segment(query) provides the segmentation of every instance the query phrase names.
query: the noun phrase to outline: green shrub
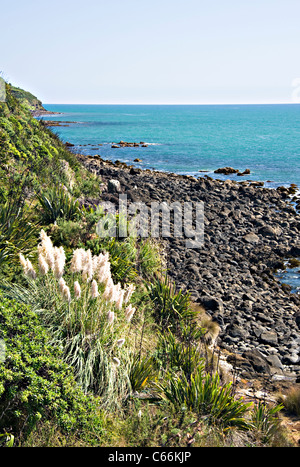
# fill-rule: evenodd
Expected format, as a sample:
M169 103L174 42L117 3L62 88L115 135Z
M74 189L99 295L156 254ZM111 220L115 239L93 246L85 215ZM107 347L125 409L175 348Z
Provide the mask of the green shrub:
M265 403L266 402L259 401L257 405L256 403L251 413L252 428L256 430L261 437L262 443L268 443L278 430L280 423L278 416L278 412L283 409L283 405L281 404L270 406Z
M176 338L176 336L169 330L160 334L157 348L155 355L156 366L169 371L177 371L182 370L187 375L188 375L195 371L202 359L200 351L199 340L198 342L192 339L188 336L183 340Z
M0 204L0 265L9 260L11 262L15 262L18 257L17 254L21 252L26 253L30 252L36 242L36 240L38 233L38 225L31 220L31 212L25 204L22 193L15 192L9 194L8 199L4 204Z
M24 106L20 100L16 98L10 85L6 84L6 101L2 105L0 102L0 150L1 154L0 165L9 163L12 172L20 170L28 169L30 173L32 185L36 180L40 186L49 187L54 186L59 183L65 184L65 175L61 169L61 161L69 163L70 168L74 173L74 179L72 185L72 192L76 197L82 194L94 196L99 196L99 178L84 168L79 162L76 157L63 143L56 134L49 129L44 122L33 117L28 106ZM6 185L6 180L3 178L3 185Z
M157 383L157 387L162 398L172 404L178 411L187 410L195 413L209 424L221 426L224 430L234 427L243 430L248 430L251 426L246 420L245 415L251 404L244 403L242 399L235 400L231 390L231 383L223 386L220 383L220 379L218 374L211 375L204 372L204 364L199 362L198 367L193 374L188 377L182 372L168 372L162 383Z
M100 413L97 408L97 400L83 394L74 379L72 371L62 360L59 352L50 342L48 334L41 326L36 314L29 307L7 299L0 295L0 337L5 346L5 352L0 361L0 433L7 433L7 436L14 436L17 444L26 438L40 421L55 420L58 428L63 433L75 432L80 433L86 429L88 423L94 423L101 432Z
M36 196L40 204L41 210L41 222L45 225L53 224L57 219L62 218L66 220L76 220L80 217L81 211L79 201L74 199L63 187L59 186L50 189Z
M177 291L174 283L171 282L166 274L163 279L158 278L148 285L149 297L153 303L154 309L154 313L156 320L163 330L170 326L175 327L183 318L187 319L195 316L190 307L190 298L189 294L183 294L181 290Z

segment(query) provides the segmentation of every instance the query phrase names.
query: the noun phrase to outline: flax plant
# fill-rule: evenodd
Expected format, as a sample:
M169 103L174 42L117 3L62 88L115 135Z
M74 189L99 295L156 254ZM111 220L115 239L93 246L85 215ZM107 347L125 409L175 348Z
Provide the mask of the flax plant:
M133 284L122 286L113 282L110 269L109 255L101 253L97 256L93 256L90 250L76 249L68 266L63 248L54 247L50 238L42 229L38 249L38 265L35 269L33 264L21 254L20 259L28 287L12 284L6 286L6 294L24 303L30 304L50 332L54 344L62 348L66 362L72 365L75 376L85 392L91 391L102 397L103 406L109 407L119 403L131 390L130 379L131 357L132 352L130 334L130 323L136 311L130 302L131 297L135 289Z
M208 424L221 427L225 431L232 428L242 430L250 430L251 424L246 420L246 415L252 403L245 403L242 398L236 400L231 393L231 383L222 386L218 374L213 375L205 374L203 363L198 366L189 379L183 372L174 373L170 373L164 384L158 383L156 384L160 397L174 406L176 410L180 411L185 410L198 414Z

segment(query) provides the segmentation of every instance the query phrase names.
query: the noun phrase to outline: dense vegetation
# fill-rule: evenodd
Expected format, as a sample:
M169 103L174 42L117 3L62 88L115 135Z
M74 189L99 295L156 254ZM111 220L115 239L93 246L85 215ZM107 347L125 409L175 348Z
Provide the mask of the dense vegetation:
M41 101L35 96L31 93L27 91L17 87L11 86L11 91L13 95L22 105L26 107L30 110L39 110L43 111L45 110L43 106Z
M213 323L191 301L189 296L178 292L165 273L160 244L138 238L100 238L96 233L96 224L104 214L100 207L87 207L86 199L101 199L100 180L85 170L54 133L33 117L23 99L7 84L7 101L0 105L0 351L0 444L7 446L194 446L277 445L285 442L280 436L278 413L283 406L249 405L237 397L230 379L220 369L214 353L209 347L210 337L215 331Z

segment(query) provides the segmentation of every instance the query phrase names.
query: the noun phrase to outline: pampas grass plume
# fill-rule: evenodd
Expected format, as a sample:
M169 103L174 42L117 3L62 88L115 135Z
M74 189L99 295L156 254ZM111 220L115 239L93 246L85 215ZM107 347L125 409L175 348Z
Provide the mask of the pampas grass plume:
M113 323L114 319L115 318L114 313L113 311L109 311L107 315L108 323L111 324Z
M129 322L130 322L132 318L133 314L134 314L136 309L132 307L131 303L125 310L125 317L128 323Z
M78 281L75 281L74 284L74 294L76 299L79 299L81 295L81 289L80 285Z
M95 278L92 282L91 287L91 294L92 298L97 298L99 295L97 281L96 283Z
M69 287L66 284L63 288L63 289L62 293L65 299L70 303L71 301L71 295Z
M41 252L38 257L39 269L39 270L42 276L47 274L49 270L49 266L43 254Z

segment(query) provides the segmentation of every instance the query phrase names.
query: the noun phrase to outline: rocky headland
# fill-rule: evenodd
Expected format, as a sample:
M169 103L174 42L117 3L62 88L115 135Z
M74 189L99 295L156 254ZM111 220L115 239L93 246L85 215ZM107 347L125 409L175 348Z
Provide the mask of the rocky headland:
M102 201L109 201L119 206L119 193L126 194L129 203L140 201L149 205L153 201L164 202L204 202L204 246L194 249L186 248L185 238L171 237L162 239L165 247L168 273L180 289L190 292L193 301L204 307L206 311L219 326L217 344L226 357L228 363L236 367L242 378L268 377L270 382L283 381L300 382L300 295L291 292L291 288L276 277L276 270L283 268L287 259L300 257L300 216L290 198L296 187L272 189L266 188L260 182L225 180L214 180L206 176L199 178L139 169L120 162L105 161L99 156L76 156L91 171L102 177ZM97 205L98 200L89 200Z

